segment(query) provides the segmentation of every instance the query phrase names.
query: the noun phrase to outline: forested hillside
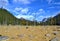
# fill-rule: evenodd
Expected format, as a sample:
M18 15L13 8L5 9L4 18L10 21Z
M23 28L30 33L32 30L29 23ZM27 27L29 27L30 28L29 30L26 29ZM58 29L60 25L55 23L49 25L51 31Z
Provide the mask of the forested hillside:
M11 24L12 25L60 25L60 13L53 17L52 17L45 19L42 20L46 20L44 21L39 22L35 21L25 20L24 18L20 18L20 19L17 18L8 11L5 9L0 8L0 25L7 25Z
M56 16L48 18L47 19L45 22L41 22L41 25L60 25L60 14L59 12Z
M6 25L4 24L9 25L9 24L14 25L34 25L34 22L35 21L26 20L22 18L20 19L18 19L14 16L8 11L5 9L0 8L0 24L2 25ZM36 21L35 23L38 24Z

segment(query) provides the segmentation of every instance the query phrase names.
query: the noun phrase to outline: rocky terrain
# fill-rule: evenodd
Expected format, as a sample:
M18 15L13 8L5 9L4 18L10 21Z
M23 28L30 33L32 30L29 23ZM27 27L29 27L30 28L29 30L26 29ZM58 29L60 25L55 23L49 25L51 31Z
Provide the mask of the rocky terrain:
M60 41L60 26L20 26L16 25L18 26L0 26L0 40L3 41Z

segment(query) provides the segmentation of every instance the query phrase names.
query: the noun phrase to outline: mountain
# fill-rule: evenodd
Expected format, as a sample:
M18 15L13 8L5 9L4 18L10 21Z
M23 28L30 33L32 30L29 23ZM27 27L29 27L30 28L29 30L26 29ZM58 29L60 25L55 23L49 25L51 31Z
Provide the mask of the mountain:
M10 25L8 24L15 25L34 25L34 23L38 24L38 23L33 21L27 20L23 19L25 18L18 19L8 11L5 9L0 8L0 25Z
M19 18L17 18L13 15L11 14L13 13L11 13L5 9L0 8L0 25L10 25L8 24L13 25L60 25L60 13L53 17L48 18L44 18L41 22L38 23L37 21L33 21L27 20L23 18L17 19Z
M43 25L60 25L60 14L59 12L56 16L48 18L46 21L41 23Z
M55 20L55 24L58 25L60 25L60 13L54 17L52 18Z

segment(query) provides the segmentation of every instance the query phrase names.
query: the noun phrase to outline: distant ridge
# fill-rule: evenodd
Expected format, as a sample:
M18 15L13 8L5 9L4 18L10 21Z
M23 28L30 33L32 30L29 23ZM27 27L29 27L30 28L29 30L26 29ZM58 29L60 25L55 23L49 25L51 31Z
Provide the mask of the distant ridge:
M17 19L19 18L17 18L8 11L5 9L0 8L0 25L10 25L8 24L13 25L60 25L60 13L53 17L42 19L44 20L40 22L27 20L23 18Z
M6 25L4 24L9 25L9 24L14 25L34 25L34 21L27 20L23 19L18 19L14 16L8 11L5 9L0 8L0 25ZM36 21L35 23L37 23Z
M60 25L60 14L59 12L56 16L48 18L47 19L46 21L41 23L43 25Z

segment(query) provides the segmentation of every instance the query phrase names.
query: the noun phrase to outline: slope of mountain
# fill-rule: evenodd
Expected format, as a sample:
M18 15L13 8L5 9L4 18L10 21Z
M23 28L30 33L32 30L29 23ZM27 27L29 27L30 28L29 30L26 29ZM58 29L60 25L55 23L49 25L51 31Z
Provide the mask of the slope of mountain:
M4 24L9 25L9 24L14 25L35 25L33 24L38 25L60 25L60 13L53 17L51 17L47 19L46 18L42 20L44 21L40 22L40 24L36 21L25 20L24 18L18 19L14 16L8 11L5 9L0 8L0 25L6 25Z
M26 20L22 18L23 19L18 19L11 14L10 12L5 9L0 8L0 24L2 25L6 25L4 24L9 25L9 24L14 25L34 25L34 21ZM37 23L36 21L35 23Z
M46 25L60 25L60 13L56 15L56 16L48 18L46 21L41 23L41 24Z
M11 13L6 10L1 8L0 11L0 24L15 24L15 21L18 20L18 19L14 17Z

